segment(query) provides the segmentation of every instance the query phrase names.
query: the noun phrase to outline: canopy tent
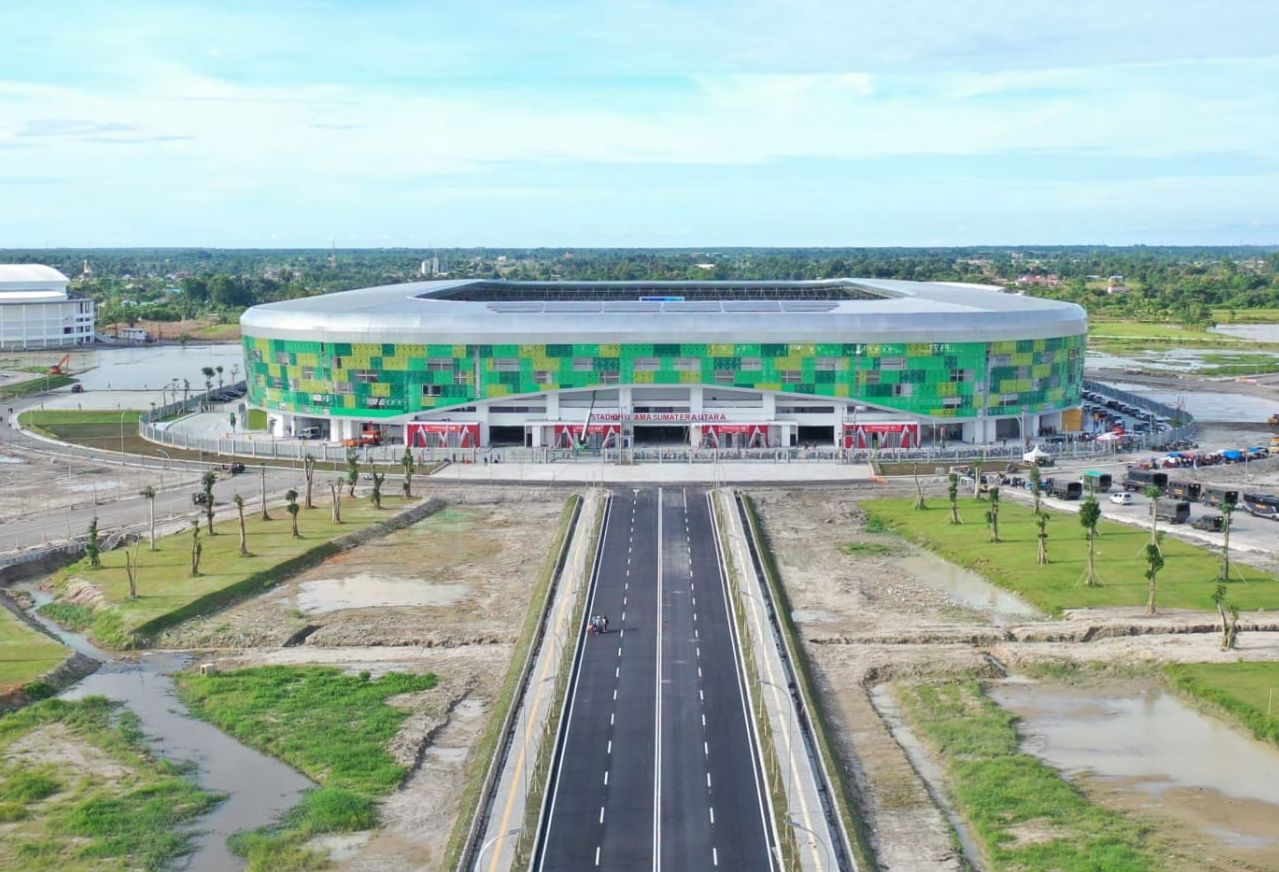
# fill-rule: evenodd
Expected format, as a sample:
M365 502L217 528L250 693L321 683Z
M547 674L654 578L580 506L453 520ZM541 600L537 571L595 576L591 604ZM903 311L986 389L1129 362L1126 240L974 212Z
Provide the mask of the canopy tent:
M1040 445L1036 444L1031 450L1023 454L1023 461L1030 463L1038 463L1040 460L1049 458L1053 455L1043 449Z

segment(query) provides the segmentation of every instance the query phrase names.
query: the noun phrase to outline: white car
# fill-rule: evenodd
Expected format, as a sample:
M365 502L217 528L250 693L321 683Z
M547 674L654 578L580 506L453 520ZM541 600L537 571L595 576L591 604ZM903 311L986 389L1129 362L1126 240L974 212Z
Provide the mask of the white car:
M1110 502L1119 505L1131 505L1133 502L1132 495L1126 491L1120 491L1110 495Z

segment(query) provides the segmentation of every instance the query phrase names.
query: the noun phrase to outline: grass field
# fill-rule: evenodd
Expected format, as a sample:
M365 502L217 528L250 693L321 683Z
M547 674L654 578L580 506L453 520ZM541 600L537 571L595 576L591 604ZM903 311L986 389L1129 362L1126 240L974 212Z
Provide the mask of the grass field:
M36 378L13 385L0 387L0 401L7 400L39 393L72 384L76 379L63 375L51 375L46 378Z
M943 760L955 804L970 824L994 870L1052 870L1058 872L1099 872L1103 870L1135 872L1163 868L1157 852L1149 848L1143 826L1093 803L1052 768L1020 750L1014 716L988 698L975 681L955 683L896 685L895 689L911 723Z
M387 748L409 713L386 703L392 696L432 689L437 683L436 675L389 674L374 680L365 673L355 677L329 667L257 667L206 676L184 672L176 677L179 693L195 713L246 744L284 760L322 786L308 795L283 824L237 835L232 842L233 849L248 860L250 870L279 870L313 868L318 858L302 845L315 834L370 829L376 820L373 802L398 786L408 770L394 761Z
M997 585L1018 594L1042 610L1055 615L1068 608L1125 606L1143 606L1146 600L1144 547L1149 540L1148 529L1103 520L1099 525L1096 562L1102 587L1087 587L1079 582L1086 568L1087 548L1085 533L1075 513L1050 511L1048 550L1050 565L1037 566L1037 534L1030 505L1018 501L1002 500L999 520L1001 543L990 543L984 516L989 504L969 498L959 500L962 525L950 525L948 502L942 498L931 499L928 510L913 510L914 499L878 499L862 503L870 519L960 565L972 569ZM1158 603L1159 607L1210 611L1220 557L1213 552L1167 536L1161 544L1167 565L1158 575ZM1233 561L1232 566L1247 583L1231 583L1229 600L1245 611L1279 608L1279 578Z
M1279 323L1279 309L1269 308L1257 308L1253 309L1240 309L1236 310L1220 309L1213 310L1213 318L1220 324Z
M1237 662L1239 663L1182 664L1166 666L1166 674L1174 687L1184 694L1223 710L1248 728L1257 738L1279 744L1279 662Z
M164 869L191 850L193 820L221 801L218 796L202 790L191 781L186 770L153 755L145 743L136 716L99 696L79 701L47 700L0 718L0 817L4 834L0 841L0 869L70 872L109 869Z
M71 653L62 644L30 628L6 609L0 609L0 692L26 685L60 664Z
M157 539L157 551L148 551L145 542L136 551L142 566L136 599L129 599L124 548L102 554L100 568L90 568L87 557L56 573L53 580L60 591L74 577L101 589L107 604L94 613L91 635L99 642L110 647L129 647L139 641L134 634L145 637L197 613L207 613L232 600L270 587L290 569L290 561L313 559L315 552L335 538L390 518L407 503L400 496L383 497L383 510L375 510L367 499L342 499L343 525L331 524L328 507L317 500L317 509L299 512L300 539L292 538L289 518L283 507L272 508L273 521L263 522L256 511L246 510L249 557L238 556L238 522L234 519L214 524L217 535L200 534L203 547L200 575L192 578L190 570L191 534L187 532ZM234 491L225 481L214 487L215 499L225 504ZM246 479L244 489L252 497L256 483Z

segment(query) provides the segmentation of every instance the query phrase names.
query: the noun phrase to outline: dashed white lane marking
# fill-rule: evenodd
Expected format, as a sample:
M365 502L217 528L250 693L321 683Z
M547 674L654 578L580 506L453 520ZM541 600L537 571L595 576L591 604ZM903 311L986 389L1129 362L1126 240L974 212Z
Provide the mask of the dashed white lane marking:
M695 631L695 638L699 638L699 632L696 628Z
M603 782L606 786L608 783L609 775L609 771L605 769L604 776L604 780Z
M696 656L700 658L700 646L696 646Z
M708 789L711 788L711 774L708 772L706 776L707 785Z
M713 847L712 850L713 861L713 865L717 867L718 865L718 859L717 848Z
M702 674L702 669L699 665L698 670L698 676L700 680L703 677Z
M610 716L610 726L614 726L615 724L615 713L611 713Z
M599 823L602 824L604 820L605 811L605 807L601 805L599 815Z
M694 595L691 599L691 602L692 606L696 607L696 598Z
M693 611L693 621L695 622L698 620L697 613Z
M620 639L624 638L624 634L625 630L621 629L619 632L619 639ZM625 620L624 613L623 614L623 620Z
M609 741L608 739L606 753L611 755L612 742L611 738Z
M713 806L709 807L709 811L710 823L713 825L715 821L714 815L714 811Z
M601 847L597 846L595 854L595 866L599 867L600 863L600 848Z
M704 728L707 726L706 721L706 717L704 713L701 716L701 721Z
M699 691L699 700L704 701L704 693L700 688Z
M709 754L708 742L704 740L704 755L708 756Z
M625 606L628 604L628 597L624 595L622 605Z
M626 613L624 610L622 613L622 620L625 621L626 619Z
M615 701L617 698L617 689L615 688L613 692L613 700Z
M620 678L620 666L619 666L615 668L615 678Z
M622 657L622 646L619 645L617 653L618 657Z

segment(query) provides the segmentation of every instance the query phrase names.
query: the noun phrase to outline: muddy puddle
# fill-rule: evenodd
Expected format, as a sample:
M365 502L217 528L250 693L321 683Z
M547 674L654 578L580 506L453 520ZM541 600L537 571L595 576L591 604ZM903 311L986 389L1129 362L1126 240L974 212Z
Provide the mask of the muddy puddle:
M1140 683L1085 688L1014 680L992 686L991 697L1020 717L1025 750L1099 792L1104 802L1140 814L1148 814L1174 822L1172 835L1203 846L1221 858L1279 869L1279 748L1256 741L1222 720L1203 713L1157 685Z
M466 597L471 591L470 585L454 583L435 583L418 578L389 576L364 572L344 577L311 580L300 583L295 591L288 592L280 598L293 602L299 610L309 615L326 613L349 609L443 606L453 605Z
M1040 616L1039 612L1023 599L990 583L975 573L947 561L929 552L921 552L894 560L898 566L928 585L943 591L959 603L987 614L997 626Z
M60 694L69 700L101 695L123 703L140 718L142 730L158 753L169 759L196 764L198 783L206 789L226 795L227 799L196 823L195 852L177 867L192 872L222 872L243 867L243 862L230 853L225 840L237 831L263 826L278 819L298 802L302 793L316 785L280 761L246 747L204 721L192 717L177 696L171 674L190 665L190 656L180 652L151 652L120 658L95 648L83 635L63 631L34 612L34 618L76 651L103 662L101 668ZM51 600L49 595L30 586L22 586L40 605Z

